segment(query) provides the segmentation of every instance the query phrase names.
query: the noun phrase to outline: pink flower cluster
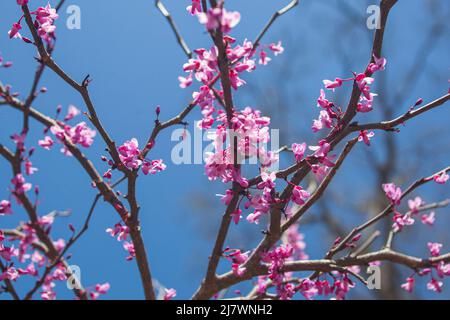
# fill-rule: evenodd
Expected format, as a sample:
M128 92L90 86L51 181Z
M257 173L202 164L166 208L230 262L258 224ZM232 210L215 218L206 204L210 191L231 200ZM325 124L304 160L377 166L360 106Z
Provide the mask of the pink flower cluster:
M391 202L394 206L399 206L401 201L402 195L402 191L400 187L398 187L393 183L387 183L382 185L382 187L386 195L386 196Z
M417 275L421 277L428 275L430 276L430 279L426 286L428 290L437 292L438 293L442 292L443 282L439 280L449 276L450 276L450 264L447 264L443 261L435 264L430 268L425 268L413 274L407 278L405 283L400 286L409 293L413 292L415 285L415 281L414 276ZM442 247L442 244L429 242L427 245L429 250L432 257L436 257L440 255L440 251ZM435 277L434 272L436 275Z
M377 95L371 92L370 86L375 80L370 76L377 71L383 71L387 62L385 58L378 58L374 56L374 62L370 63L367 68L366 72L357 74L355 72L353 77L347 79L335 78L335 80L323 80L324 88L330 90L335 91L335 89L341 87L345 82L352 81L357 85L361 93L361 95L357 107L358 112L368 112L372 110L373 98ZM319 113L319 118L314 120L312 127L314 133L326 128L334 128L338 130L342 113L341 108L336 107L333 102L329 101L326 97L325 91L321 88L320 95L317 101L317 106L323 109ZM364 141L365 144L370 145L369 139L374 135L372 132L362 131L360 134L360 141Z
M148 160L143 158L141 150L139 148L139 144L136 138L132 138L131 140L127 141L122 145L118 149L120 159L124 166L130 169L137 170L142 167L142 172L146 175L151 174L155 174L159 172L164 171L166 167L162 160Z
M34 26L36 26L38 35L47 43L51 45L55 37L54 35L56 28L54 21L59 17L54 7L53 9L49 3L44 7L39 7L34 11L30 14L35 16ZM32 42L29 38L22 36L19 31L22 29L21 22L24 17L23 15L18 22L14 23L9 33L9 38L19 38L28 43ZM27 5L29 1L19 0L16 2L20 5Z
M59 120L58 125L50 127L50 131L63 146L60 151L67 156L71 156L71 153L66 145L67 141L68 141L75 145L79 145L85 148L89 148L94 142L94 138L96 135L96 131L88 127L88 126L85 122L81 122L73 126L69 125L67 122L73 119L81 113L75 106L71 105L68 109L67 115L65 117L63 122ZM53 139L49 136L45 136L44 138L38 141L39 146L47 150L51 149L55 143ZM57 113L59 114L60 110L60 106L58 106ZM45 130L46 133L49 130Z
M135 252L134 245L132 242L128 242L127 240L129 235L129 230L128 226L124 226L120 223L118 223L113 227L115 228L110 228L106 229L106 232L110 234L113 237L117 237L118 242L119 241L124 241L123 246L123 248L127 251L129 255L126 258L127 262L133 260L135 256Z
M270 119L262 116L260 112L247 107L242 111L238 113L236 112L231 120L231 124L229 124L225 113L219 110L219 116L215 119L220 123L214 133L210 133L208 138L213 141L214 151L207 154L205 169L207 175L210 180L215 180L219 177L224 183L232 181L238 182L243 188L247 188L248 184L247 180L241 176L239 170L235 167L234 162L235 156L240 164L242 159L247 159L255 156L259 158L262 167L268 167L278 161L278 155L270 151L266 151L265 146L270 140L268 124L270 123ZM225 141L230 141L228 147ZM234 153L235 149L237 152L236 156ZM232 129L227 129L230 125ZM237 141L236 146L234 141Z
M226 248L223 253L224 257L228 260L232 262L232 270L235 275L240 276L244 275L246 268L242 267L243 264L248 260L249 256L249 252L243 252L239 249L234 249Z
M294 249L290 244L285 244L287 245L282 245L270 251L263 255L262 261L269 264L268 275L269 278L273 283L276 287L277 293L281 300L291 299L295 292L293 286L289 284L284 284L285 277L282 268L284 267L285 261L293 255Z

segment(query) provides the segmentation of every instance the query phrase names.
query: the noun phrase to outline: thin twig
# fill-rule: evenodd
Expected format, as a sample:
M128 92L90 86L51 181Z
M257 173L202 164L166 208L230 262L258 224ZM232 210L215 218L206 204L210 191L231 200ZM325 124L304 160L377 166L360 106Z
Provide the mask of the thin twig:
M171 27L176 37L177 41L185 54L189 59L192 58L192 52L186 42L182 36L171 15L164 5L160 0L155 0L155 5L157 8L161 13L167 20Z

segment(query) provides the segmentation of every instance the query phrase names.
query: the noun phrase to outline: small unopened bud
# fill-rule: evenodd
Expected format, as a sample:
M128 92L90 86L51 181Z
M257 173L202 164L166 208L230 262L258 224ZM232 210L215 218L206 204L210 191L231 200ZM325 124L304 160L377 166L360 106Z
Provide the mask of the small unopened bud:
M161 110L159 105L158 105L155 110L155 112L157 116L158 117L159 117Z
M56 109L56 113L59 114L60 114L60 113L62 110L62 105L58 105Z
M355 235L351 241L352 242L357 242L362 236L362 234L360 233L356 235L356 237Z
M155 142L154 141L150 141L146 146L146 149L150 150L151 149L152 149L155 144Z
M41 93L45 93L49 90L45 87L42 87L40 90Z
M74 232L75 232L75 227L71 224L68 225L68 226L71 231Z
M421 98L419 98L415 103L414 107L415 106L418 106L422 104L423 103L423 99Z

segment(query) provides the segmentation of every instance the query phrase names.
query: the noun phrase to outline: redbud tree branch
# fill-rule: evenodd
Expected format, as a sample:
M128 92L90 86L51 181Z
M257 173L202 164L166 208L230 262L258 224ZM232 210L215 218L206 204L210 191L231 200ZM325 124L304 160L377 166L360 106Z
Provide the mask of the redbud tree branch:
M57 263L61 262L64 266L66 275L69 278L73 276L72 272L64 258L60 256L58 251L55 247L50 237L39 223L39 217L35 207L29 199L24 193L15 193L15 195L21 202L27 213L30 220L31 227L36 231L36 234L40 241L45 245L47 249L45 253L49 260L53 263ZM12 170L14 176L21 174L21 168L20 159L14 156L13 153L4 146L0 144L0 154L10 163ZM83 288L74 288L73 290L77 297L86 301L87 295Z
M444 104L450 100L450 92L441 97L415 110L409 110L404 114L394 119L388 121L384 121L376 123L360 124L351 125L348 127L348 131L375 130L381 130L390 131L394 130L397 126L402 125L407 121L424 113Z
M46 50L43 43L34 26L30 12L27 5L23 5L22 7L27 25L33 37L36 46L40 55L40 61L51 69L80 94L84 101L89 111L88 117L101 136L108 147L108 151L118 169L126 174L128 178L128 190L127 199L130 206L130 219L122 217L130 229L130 235L134 245L136 260L140 273L146 299L156 299L153 287L151 274L146 252L140 229L138 218L139 208L135 196L135 183L137 176L137 172L131 171L121 164L120 158L115 143L110 137L99 119L95 108L89 94L88 87L90 81L87 75L80 85L61 69L53 60ZM114 194L112 205L120 203Z
M374 217L362 224L352 230L338 245L333 248L327 253L326 258L331 258L337 253L343 250L351 239L358 233L373 225L381 219L387 216L394 211L394 204L390 203L384 210ZM434 176L444 171L446 172L450 171L450 166L439 171L428 177L424 177L413 182L402 194L401 199L403 199L412 192L419 187L433 180Z
M6 287L5 289L11 296L14 300L20 300L20 298L11 281L7 278L6 277L3 281ZM7 269L5 265L3 264L1 260L0 261L0 270L1 272L5 272Z
M155 5L156 7L166 19L171 27L176 37L178 43L187 57L192 59L192 52L191 50L182 36L177 26L170 13L164 5L161 0L155 0Z
M217 278L216 271L221 257L223 253L223 249L232 219L232 214L236 209L242 187L238 183L233 182L232 190L233 196L222 218L213 249L208 265L206 275L200 287L192 298L196 299L201 296L203 291L217 292ZM218 61L220 73L220 78L223 91L223 100L222 104L226 112L228 123L231 129L231 120L233 116L234 108L231 85L228 71L230 62L228 60L226 49L226 42L224 42L222 30L220 28L210 32L213 41L218 49ZM254 43L254 48L256 49L260 41L278 17L286 13L298 4L298 0L292 2L288 5L275 13L256 39ZM237 156L237 141L232 141L234 158ZM210 0L211 7L217 7L218 3L214 0ZM234 160L236 170L240 170L240 166ZM203 3L203 10L206 11L206 0ZM214 79L210 85L211 88L215 83Z

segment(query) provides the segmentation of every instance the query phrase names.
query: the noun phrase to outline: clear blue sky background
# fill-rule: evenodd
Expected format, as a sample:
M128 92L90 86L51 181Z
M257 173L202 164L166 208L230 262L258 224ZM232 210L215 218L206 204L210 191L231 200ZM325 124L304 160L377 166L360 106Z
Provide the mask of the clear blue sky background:
M180 90L177 78L186 59L175 41L171 29L150 0L110 1L67 0L56 23L58 40L54 59L79 82L89 73L93 80L90 87L92 97L104 126L118 143L134 137L143 143L152 129L155 105L161 105L161 119L167 119L175 115L188 104L191 90ZM264 89L266 84L273 82L282 88L291 106L289 125L300 132L309 127L322 79L348 76L348 70L362 71L369 58L371 33L365 26L365 19L350 18L337 9L341 0L320 1L304 0L299 7L277 21L263 42L269 43L282 39L287 53L278 57L274 63L245 77L250 83L253 79ZM222 208L214 195L226 190L221 184L208 182L201 165L175 166L170 161L171 142L170 130L160 135L157 144L149 157L165 159L168 167L164 173L140 179L138 196L141 207L141 222L153 275L163 286L177 288L179 298L189 298L201 281L212 244L203 234L202 216L196 213L196 207L192 205L195 189L215 204L208 213L208 228L219 223ZM100 202L88 232L73 249L72 263L81 266L83 284L90 286L108 281L112 287L106 298L138 299L143 297L135 262L125 262L126 253L121 245L104 231L119 220L109 206ZM67 223L80 227L95 195L88 177L73 158L64 157L56 148L49 152L38 148L33 160L39 171L30 181L41 186L41 215L54 210L72 209L72 217L58 219L52 233L54 237L68 237ZM388 90L397 90L410 67L431 23L430 14L426 15L425 0L399 1L390 18L384 52L389 61L387 74ZM5 60L13 60L14 68L0 71L0 81L14 85L14 90L27 93L32 81L36 65L33 46L8 39L7 32L21 14L15 1L0 1L0 49ZM426 101L442 96L447 90L449 46L447 24L444 37L435 42L426 67L415 86L405 90L405 105L399 105L397 114L402 112L420 96ZM255 38L272 13L289 1L249 0L243 1L229 0L227 8L241 11L242 21L233 34L240 41ZM47 114L53 114L56 106L73 104L85 111L85 107L79 96L55 75L47 70L41 83L50 90L35 101L34 107ZM208 47L212 44L202 26L184 10L189 1L166 0L166 4L191 48ZM427 125L434 124L433 135L445 139L448 135L448 106L412 122L399 138L410 146ZM361 150L334 182L350 190L348 180L362 192L368 193L366 175L351 176L351 169L367 160ZM9 135L20 130L22 118L18 112L0 107L0 142L7 144ZM329 243L314 245L323 235L315 226L304 228L309 244L308 251L313 258L320 258ZM80 5L83 24L81 30L67 30L65 8L71 4ZM449 150L430 158L418 170L418 175L427 174L445 165ZM8 166L0 160L0 198L6 197L11 173ZM85 151L102 172L105 168L98 157L104 146L98 137L93 148ZM26 219L24 211L16 210L14 217L1 217L0 228L9 228ZM236 98L242 107L247 105L258 106L248 86L240 90ZM363 17L369 1L342 1L350 5L357 14ZM43 127L34 125L28 142L36 144ZM420 254L426 254L426 239L412 246ZM341 42L335 36L338 27L352 36ZM438 200L441 195L448 197L448 186L436 193L433 189L428 192ZM72 294L60 284L59 298L71 298ZM245 228L257 237L261 226ZM449 249L448 233L435 241L447 242L444 248ZM298 136L287 143L313 140ZM197 111L187 119L191 122L201 117ZM342 68L342 56L347 56L347 68ZM31 7L46 1L31 0ZM352 30L344 29L350 22L355 24ZM445 228L450 222L442 219ZM286 69L280 75L280 66ZM424 292L427 297L437 297ZM341 100L347 101L342 93Z

